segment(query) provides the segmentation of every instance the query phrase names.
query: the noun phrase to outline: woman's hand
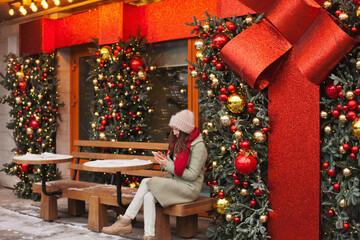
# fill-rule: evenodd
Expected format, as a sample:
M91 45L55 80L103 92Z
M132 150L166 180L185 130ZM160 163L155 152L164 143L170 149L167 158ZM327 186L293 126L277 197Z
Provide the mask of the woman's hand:
M168 163L168 160L166 156L161 153L158 153L153 156L155 156L155 160L162 166L166 167Z

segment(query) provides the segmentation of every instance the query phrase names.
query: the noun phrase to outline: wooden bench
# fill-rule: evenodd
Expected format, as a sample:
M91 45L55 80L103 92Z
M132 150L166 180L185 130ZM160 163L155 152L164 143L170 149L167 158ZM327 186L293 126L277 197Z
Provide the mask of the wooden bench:
M85 213L85 202L89 202L88 229L93 231L100 232L103 227L108 225L107 206L113 206L118 207L116 186L75 180L78 178L79 171L84 171L83 163L90 160L113 159L135 159L150 160L154 162L154 167L150 170L144 170L122 171L122 174L144 177L167 177L167 172L160 171L160 167L156 162L153 156L144 156L144 150L161 151L166 151L169 144L159 143L127 142L93 141L76 140L74 145L79 147L79 151L71 153L74 157L74 161L69 164L69 168L73 173L72 180L59 180L46 183L46 190L51 191L62 190L62 197L68 198L68 213L74 216L78 216ZM189 203L179 204L164 208L158 206L156 209L156 234L157 238L162 240L171 239L170 225L169 216L176 216L176 227L177 235L188 238L197 235L198 229L198 214L212 210L213 199L209 197L200 197L196 200ZM40 217L49 221L58 219L57 196L47 196L41 193L41 202ZM123 204L127 204L131 202L137 190L136 188L122 187L121 195ZM83 152L84 148L106 148L111 149L113 153ZM41 192L41 183L33 183L33 192ZM119 153L125 151L125 153Z

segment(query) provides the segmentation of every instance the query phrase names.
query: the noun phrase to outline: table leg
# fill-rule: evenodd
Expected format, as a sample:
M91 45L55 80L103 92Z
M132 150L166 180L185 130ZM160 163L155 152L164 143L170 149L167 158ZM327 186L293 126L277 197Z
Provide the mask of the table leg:
M117 172L116 175L117 194L117 200L119 207L126 209L129 205L130 204L124 204L122 203L121 190L121 186L123 181L122 178L121 172Z
M45 165L43 164L41 165L42 181L42 193L46 195L47 196L60 195L62 194L62 190L60 189L57 191L51 192L47 192L46 189L46 172Z

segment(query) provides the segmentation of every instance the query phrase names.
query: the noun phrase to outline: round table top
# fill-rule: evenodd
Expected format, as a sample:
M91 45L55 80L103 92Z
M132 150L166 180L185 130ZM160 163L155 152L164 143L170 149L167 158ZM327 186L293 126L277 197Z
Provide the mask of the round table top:
M90 161L83 164L83 169L86 171L101 172L110 173L114 173L126 170L128 171L133 170L142 170L152 168L153 164L154 163L150 160L128 159L111 159L107 160L100 160Z
M41 164L54 164L68 162L72 161L73 157L73 156L70 155L58 154L49 153L45 152L46 153L38 154L32 154L28 153L24 155L18 156L13 157L12 161L15 163L20 164L36 164L34 165Z

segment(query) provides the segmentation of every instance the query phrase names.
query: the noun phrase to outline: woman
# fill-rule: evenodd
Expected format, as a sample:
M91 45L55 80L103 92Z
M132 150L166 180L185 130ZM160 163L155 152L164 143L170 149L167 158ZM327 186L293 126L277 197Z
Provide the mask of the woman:
M155 159L168 173L167 178L156 177L143 179L137 192L133 200L122 217L121 214L113 225L102 229L102 232L109 234L130 234L132 231L131 221L135 218L142 205L144 204L144 235L143 239L150 240L155 239L155 224L156 216L155 205L158 201L163 208L175 204L190 202L196 200L200 193L204 177L204 169L207 156L206 148L201 135L194 124L194 114L188 110L182 110L171 117L169 124L172 128L169 138L169 149L166 156L160 153L154 153Z

